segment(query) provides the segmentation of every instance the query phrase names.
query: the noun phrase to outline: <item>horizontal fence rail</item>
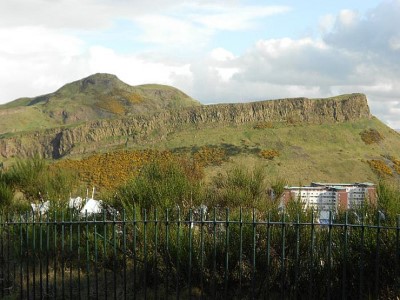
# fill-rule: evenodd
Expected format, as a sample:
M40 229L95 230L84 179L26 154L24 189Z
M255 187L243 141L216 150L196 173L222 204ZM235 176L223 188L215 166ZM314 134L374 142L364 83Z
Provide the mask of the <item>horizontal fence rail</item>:
M341 222L334 222L331 215L328 223L322 224L316 222L314 216L263 215L254 211L246 212L215 209L208 213L203 210L190 210L184 213L179 210L153 211L137 210L112 216L106 214L81 216L73 211L35 215L29 214L14 216L3 214L0 220L0 298L43 299L209 299L221 298L242 299L338 299L392 299L400 295L399 261L400 249L399 235L400 231L399 218L391 226L378 218L374 224L367 224L362 220L351 224L347 212Z

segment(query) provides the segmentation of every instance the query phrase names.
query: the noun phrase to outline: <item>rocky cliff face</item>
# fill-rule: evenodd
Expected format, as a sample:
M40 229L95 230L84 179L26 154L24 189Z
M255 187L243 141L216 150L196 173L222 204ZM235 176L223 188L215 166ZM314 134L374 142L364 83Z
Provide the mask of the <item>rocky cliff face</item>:
M72 127L64 127L28 133L22 133L7 137L0 138L0 154L3 159L14 157L30 157L36 154L42 157L56 159L71 154L81 154L95 150L99 143L105 144L114 139L114 144L124 143L127 139L138 142L147 138L153 131L158 130L160 139L164 135L189 125L204 126L225 126L233 124L237 125L246 123L267 122L305 123L316 124L342 122L362 119L371 117L366 96L361 94L352 94L333 98L312 100L305 98L288 99L235 104L222 104L187 108L160 112L151 116L136 116L127 118L93 121Z

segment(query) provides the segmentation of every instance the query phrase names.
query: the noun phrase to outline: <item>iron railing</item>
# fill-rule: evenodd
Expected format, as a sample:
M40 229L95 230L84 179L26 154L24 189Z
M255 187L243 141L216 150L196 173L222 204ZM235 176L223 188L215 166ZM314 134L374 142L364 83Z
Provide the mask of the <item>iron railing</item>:
M399 236L400 224L399 218L391 223L378 217L373 225L362 220L352 224L347 212L340 221L331 219L325 224L316 223L314 216L297 215L291 218L288 214L261 214L253 211L246 214L242 211L214 210L207 214L203 211L189 211L185 214L178 210L160 212L134 211L129 215L124 213L110 217L105 212L101 215L80 217L72 212L50 213L42 216L29 214L14 216L2 214L0 221L0 294L1 298L42 299L196 299L230 298L235 299L322 299L336 299L397 298L400 294L399 262L400 248Z

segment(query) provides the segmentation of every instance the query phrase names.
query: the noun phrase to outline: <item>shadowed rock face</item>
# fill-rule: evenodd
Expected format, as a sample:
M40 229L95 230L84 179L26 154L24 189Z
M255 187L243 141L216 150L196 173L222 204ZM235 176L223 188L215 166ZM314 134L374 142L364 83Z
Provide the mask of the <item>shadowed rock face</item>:
M312 100L305 98L286 99L234 104L205 105L159 112L152 115L141 115L116 119L106 119L95 121L91 121L71 127L63 127L34 132L17 134L7 138L0 138L0 155L6 159L12 157L30 157L36 154L46 158L60 158L69 154L80 154L95 151L98 144L103 141L105 146L109 140L118 136L122 142L125 138L138 142L149 138L150 133L157 129L159 133L159 138L188 125L205 126L221 126L233 124L242 124L256 122L276 122L322 124L339 122L354 121L371 117L366 97L362 94L352 94L333 98Z

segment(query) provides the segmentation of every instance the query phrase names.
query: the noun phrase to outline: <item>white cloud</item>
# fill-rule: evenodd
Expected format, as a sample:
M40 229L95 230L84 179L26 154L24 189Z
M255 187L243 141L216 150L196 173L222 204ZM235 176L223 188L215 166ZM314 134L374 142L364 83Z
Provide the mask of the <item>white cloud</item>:
M181 4L185 0L153 0L149 1L135 0L126 1L122 0L56 0L52 1L44 0L2 0L0 3L0 13L1 11L0 26L8 27L13 26L46 26L58 28L95 29L109 27L116 18L132 18L147 13L157 13L169 8L173 8Z
M352 25L356 22L358 17L356 13L356 12L349 10L346 9L341 11L338 16L338 25L341 26L348 27Z
M213 59L217 61L226 61L233 60L235 57L235 55L231 52L223 48L219 47L212 50L210 54L211 59Z
M331 31L335 23L335 16L331 14L330 14L322 16L319 20L319 30L324 34L327 32Z
M216 30L223 30L232 31L249 29L255 26L258 19L287 12L290 10L288 6L274 6L270 5L260 6L244 6L240 5L232 6L213 5L205 7L197 6L196 9L202 8L202 13L192 13L190 17L192 21L202 24L208 28Z
M171 65L149 61L134 55L120 55L116 53L111 49L102 47L92 47L89 52L88 61L90 73L101 72L115 74L117 74L120 79L132 85L135 85L147 83L171 84L171 76L189 76L189 65Z
M161 45L166 49L172 49L177 50L181 49L186 46L185 50L200 48L204 47L208 42L212 33L209 30L196 26L189 21L167 16L157 15L144 15L146 16L139 17L135 19L136 24L141 28L142 32L138 39L142 42L147 43L151 43Z
M0 101L9 101L18 97L27 96L34 96L48 92L57 85L65 84L65 79L71 80L78 74L83 74L80 72L81 66L86 63L83 56L85 46L84 42L72 36L42 27L26 27L21 27L5 29L0 29L0 60L1 64L0 73L0 89L2 92Z
M394 50L397 51L395 50L400 50L400 36L394 36L389 39L389 45L390 49Z
M38 55L45 56L52 53L62 53L67 56L77 55L81 53L84 43L76 37L58 32L41 26L31 27L33 26L26 26L22 27L17 27L5 29L0 28L0 39L2 42L0 45L0 52L11 56Z

